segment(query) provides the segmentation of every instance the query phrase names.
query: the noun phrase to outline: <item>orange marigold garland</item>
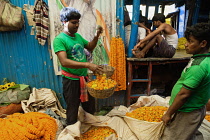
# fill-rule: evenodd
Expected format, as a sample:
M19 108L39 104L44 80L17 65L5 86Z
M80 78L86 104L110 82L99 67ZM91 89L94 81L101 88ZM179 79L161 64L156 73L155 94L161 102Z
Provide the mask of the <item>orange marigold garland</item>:
M0 130L0 140L15 140L19 139L24 140L54 140L56 135L57 129L57 125L55 119L44 113L36 112L30 112L28 113L23 114L19 113L15 113L12 115L7 116L7 118L1 119L0 120L0 126L2 126Z
M142 120L152 122L160 122L162 117L164 113L168 108L167 107L159 106L152 106L148 107L141 107L136 109L131 112L126 113L126 117L127 116L140 120Z
M118 85L115 91L126 90L126 62L125 51L124 44L122 38L118 38L112 37L111 41L110 54L110 65L115 68L115 71L112 77L111 78L115 81L116 81Z

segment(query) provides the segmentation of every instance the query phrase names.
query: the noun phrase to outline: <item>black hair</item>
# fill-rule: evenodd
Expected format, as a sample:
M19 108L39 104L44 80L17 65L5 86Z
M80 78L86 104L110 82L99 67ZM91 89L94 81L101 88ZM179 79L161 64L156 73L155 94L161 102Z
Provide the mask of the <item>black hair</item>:
M74 12L70 12L70 13L66 15L66 17L68 21L74 19L80 19L81 15L80 13L73 11Z
M159 21L163 23L165 23L165 18L164 14L160 13L158 13L154 15L152 19L152 21Z
M124 26L131 25L131 21L126 21L128 22L125 22Z
M142 23L144 22L146 26L147 23L148 25L148 20L145 16L141 16L138 18L140 18L139 22Z
M207 42L207 46L205 46L209 48L210 46L210 24L208 23L198 23L193 26L189 27L187 27L187 28L184 34L185 34L185 37L188 41L189 39L189 37L192 36L197 40L200 42L203 42L201 41L206 40Z

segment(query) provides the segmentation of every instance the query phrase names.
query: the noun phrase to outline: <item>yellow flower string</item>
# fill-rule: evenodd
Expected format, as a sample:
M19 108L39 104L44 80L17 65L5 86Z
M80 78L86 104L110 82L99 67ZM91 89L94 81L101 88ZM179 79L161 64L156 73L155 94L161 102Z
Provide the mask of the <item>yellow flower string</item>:
M118 85L115 91L126 90L126 63L125 50L122 38L118 38L112 37L111 41L110 54L110 65L115 68L115 71L111 78L115 81L116 81Z
M0 85L0 91L2 91L6 90L11 87L15 86L15 83L13 82L9 83L7 83L3 85Z
M36 112L30 112L28 113L23 114L19 113L15 113L12 115L7 116L7 118L1 119L0 117L0 126L2 126L0 130L0 140L15 140L19 139L24 140L54 140L56 135L57 129L57 125L55 119L44 113Z

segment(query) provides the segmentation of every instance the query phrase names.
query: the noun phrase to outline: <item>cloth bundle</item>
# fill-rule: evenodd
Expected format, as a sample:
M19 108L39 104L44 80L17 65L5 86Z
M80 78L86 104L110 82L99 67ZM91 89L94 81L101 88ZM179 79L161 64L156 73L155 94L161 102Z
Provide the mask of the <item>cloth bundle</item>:
M22 8L12 5L9 0L0 0L0 31L8 31L21 30L23 26L24 22L24 18L22 12Z

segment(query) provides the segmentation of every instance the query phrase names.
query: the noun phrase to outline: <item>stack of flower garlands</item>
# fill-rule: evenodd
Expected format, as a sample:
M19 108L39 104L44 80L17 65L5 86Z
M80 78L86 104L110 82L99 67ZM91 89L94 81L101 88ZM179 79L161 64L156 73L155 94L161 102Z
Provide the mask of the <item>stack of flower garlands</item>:
M82 134L80 140L104 140L104 139L112 134L115 134L116 138L117 136L117 135L115 131L116 130L114 130L109 127L103 126L105 127L97 127L95 126L89 129L89 130Z
M15 83L13 82L9 83L7 83L3 85L0 85L0 91L5 91L9 88L15 86Z
M141 107L136 109L131 112L127 112L126 115L127 116L140 120L142 120L152 122L160 122L162 117L164 113L168 108L167 107L159 106L151 106L147 107Z
M28 113L23 114L19 113L15 113L12 115L7 116L7 118L2 119L1 117L0 120L0 127L1 125L0 132L0 140L55 140L56 133L57 129L57 125L55 119L46 114L38 112L30 112Z
M104 75L96 75L96 79L88 83L87 86L88 86L96 90L101 90L108 89L114 87L117 83L113 80L107 78L106 75L107 74L102 74Z
M115 91L126 90L126 63L125 50L124 45L122 39L123 38L118 38L112 37L111 41L110 54L110 65L115 68L115 71L111 78L115 81L116 81L118 85Z
M206 115L205 118L207 120L210 122L210 115Z

